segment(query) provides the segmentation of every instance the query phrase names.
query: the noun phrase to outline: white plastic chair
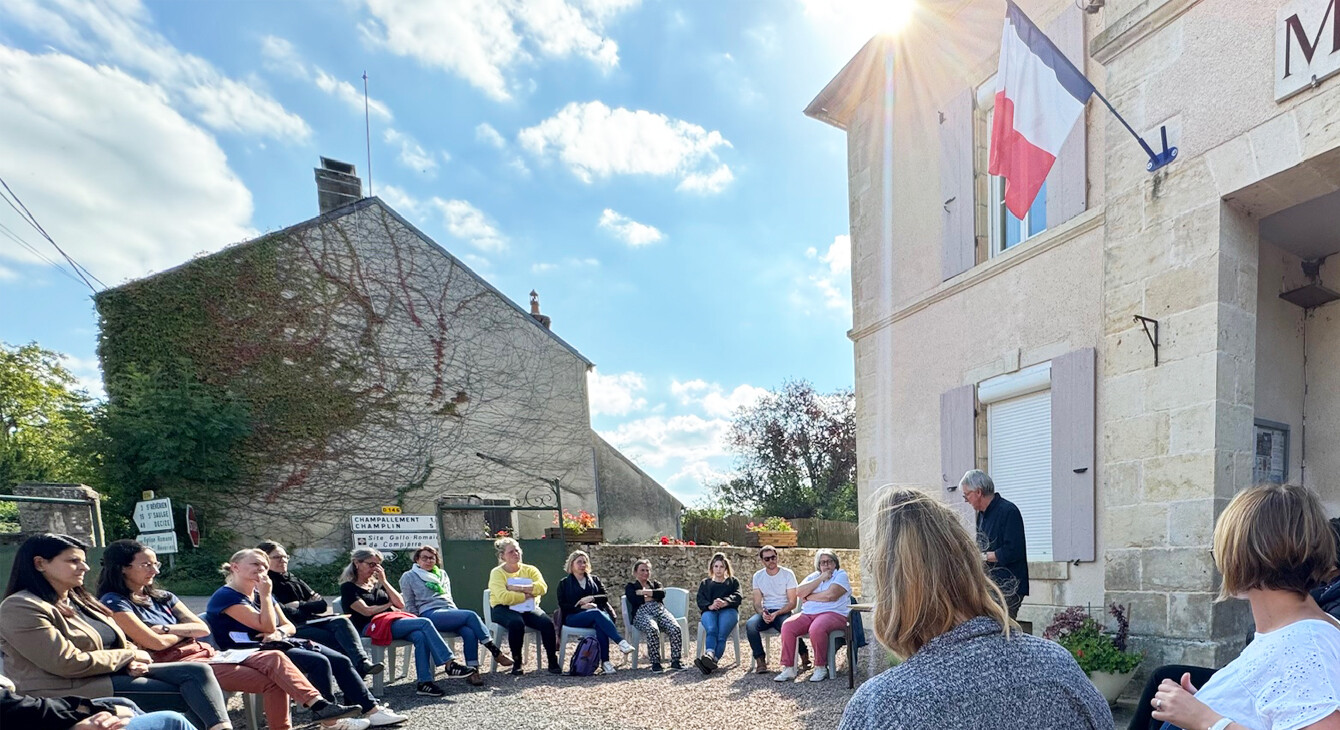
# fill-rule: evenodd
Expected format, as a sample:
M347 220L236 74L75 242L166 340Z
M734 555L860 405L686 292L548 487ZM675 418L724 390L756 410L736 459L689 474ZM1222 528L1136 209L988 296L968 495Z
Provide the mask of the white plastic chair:
M663 603L681 629L683 641L688 641L689 637L688 631L687 610L688 590L681 588L670 587L664 589L666 593ZM633 617L630 613L626 595L621 598L621 605L626 638L634 645L635 650L632 654L631 667L637 670L639 664L640 644L646 641L646 636L632 624ZM662 643L668 644L668 638L664 631L659 631L659 636Z
M596 636L598 639L598 632L592 628L587 628L573 627L565 625L555 627L559 629L558 642L558 647L559 667L565 666L566 647L569 638L575 638L579 640L587 636Z
M386 667L385 672L373 675L373 693L380 697L384 689L386 676L390 676L392 683L407 677L412 660L413 643L402 639L396 639L387 647L373 645L370 638L358 634L364 648L375 663L385 663ZM402 667L403 673L397 676L395 673L397 661L397 649L406 648L405 661ZM333 614L343 614L341 598L334 598L331 602Z
M255 693L241 693L243 702L244 713L249 730L258 730L262 727L263 711L263 696ZM211 633L199 639L202 643L206 643L217 649L217 645ZM208 626L208 612L201 612L198 617Z
M492 612L490 604L490 590L486 588L483 592L482 607L483 611L481 616L490 632L493 642L503 650L508 650L502 640L504 632L503 628L492 620ZM536 654L537 667L544 667L542 637L539 631L530 627L526 627L523 637L523 654L524 652L524 640L526 636L533 635ZM497 668L496 656L492 660L491 671L496 672Z
M828 658L827 665L829 673L829 679L837 679L837 651L836 642L840 639L845 639L846 626L829 631L827 636L828 652ZM802 637L797 636L797 642Z

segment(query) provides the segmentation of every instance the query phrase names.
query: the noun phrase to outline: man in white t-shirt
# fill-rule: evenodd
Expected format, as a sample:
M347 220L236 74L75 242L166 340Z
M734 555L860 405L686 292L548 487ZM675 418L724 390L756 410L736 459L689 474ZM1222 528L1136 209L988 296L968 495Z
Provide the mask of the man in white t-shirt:
M752 580L755 615L749 618L746 624L746 631L755 662L755 672L768 673L765 649L761 635L762 631L776 631L780 633L782 625L797 605L796 588L798 584L794 572L779 565L779 552L773 546L764 545L758 553L764 567L754 574ZM809 650L802 639L798 648L802 664L806 668L810 667Z

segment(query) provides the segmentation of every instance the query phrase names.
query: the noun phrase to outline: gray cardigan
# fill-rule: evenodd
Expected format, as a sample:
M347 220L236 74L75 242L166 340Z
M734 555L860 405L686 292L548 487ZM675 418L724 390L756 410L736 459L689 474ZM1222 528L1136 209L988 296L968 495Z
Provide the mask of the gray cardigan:
M457 608L452 597L449 576L443 571L443 586L446 591L444 595L440 596L433 592L419 576L411 569L403 573L399 581L400 591L405 603L405 610L418 616L432 610L453 610Z
M981 615L931 640L907 661L863 683L846 707L839 730L907 730L957 728L1028 728L1113 730L1114 722L1107 703L1069 653L1057 644L1034 636L1016 634L1006 640L997 621Z

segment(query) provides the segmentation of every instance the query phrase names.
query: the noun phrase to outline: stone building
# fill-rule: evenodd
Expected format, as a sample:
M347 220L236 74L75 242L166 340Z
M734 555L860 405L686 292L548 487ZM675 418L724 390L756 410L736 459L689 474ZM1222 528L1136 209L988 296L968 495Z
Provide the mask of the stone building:
M1179 156L1153 175L1137 142L1095 97L1065 145L1040 197L1022 222L1003 210L1001 181L987 174L988 140L1005 4L992 0L927 7L901 33L873 38L817 96L805 113L847 132L860 490L865 501L884 483L923 487L964 510L956 480L968 468L985 468L1025 516L1033 588L1019 616L1042 626L1059 606L1119 602L1131 606L1132 626L1153 661L1220 666L1240 650L1250 620L1242 601L1214 602L1219 580L1209 552L1214 521L1235 491L1264 480L1300 482L1319 491L1332 514L1340 513L1339 454L1326 447L1340 423L1340 307L1335 306L1340 270L1323 262L1340 248L1340 77L1340 31L1335 0L1025 0L1018 4L1157 150L1162 126Z
M126 372L153 373L156 380L182 379L247 407L251 430L241 442L242 476L226 490L198 484L210 494L201 511L244 540L277 535L295 546L329 550L348 549L351 514L379 513L382 505L400 505L405 514L436 514L440 505L473 501L491 508L443 521L483 539L486 515L493 530L511 525L525 538L538 538L555 517L554 511L521 511L511 507L556 505L551 483L558 480L564 510L596 513L607 539L648 539L678 531L681 504L591 431L587 380L592 363L556 333L533 292L529 311L519 306L377 198L364 198L352 166L325 158L316 172L321 216L96 295L102 330L99 348L111 403L127 394Z

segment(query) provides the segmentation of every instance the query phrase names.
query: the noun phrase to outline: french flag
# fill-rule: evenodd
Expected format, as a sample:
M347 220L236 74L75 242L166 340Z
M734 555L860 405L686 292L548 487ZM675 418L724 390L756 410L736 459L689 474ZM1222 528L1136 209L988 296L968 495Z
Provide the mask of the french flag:
M1007 208L1017 218L1022 219L1037 196L1062 146L1095 89L1085 76L1061 53L1047 36L1012 2L1007 1L1007 12L1003 30L989 159L989 173L1006 178L1004 199Z

